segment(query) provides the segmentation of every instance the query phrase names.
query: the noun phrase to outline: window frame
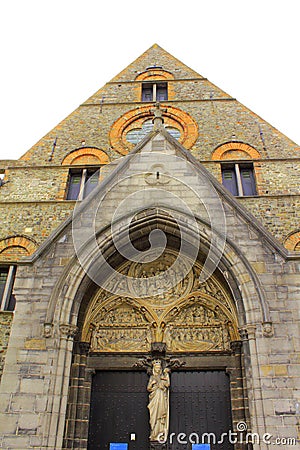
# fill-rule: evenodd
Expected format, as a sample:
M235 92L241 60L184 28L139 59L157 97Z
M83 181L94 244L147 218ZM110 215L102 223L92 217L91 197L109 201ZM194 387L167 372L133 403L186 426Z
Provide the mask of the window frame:
M141 100L143 103L152 102L156 102L157 100L157 96L160 89L165 89L166 94L166 98L158 101L168 101L168 83L164 81L150 82L151 81L147 82L143 82L142 84L141 93ZM151 87L152 89L152 93L151 100L144 99L144 90L146 90L146 89L150 91Z
M93 189L86 194L87 189L86 188L87 184L89 180L95 173L99 172L97 185L98 185L100 176L100 171L102 166L98 166L94 167L93 166L89 167L70 167L68 174L68 179L66 191L66 200L75 201L79 200L80 202L84 199L90 194ZM80 185L78 194L76 198L69 198L70 190L72 175L76 176L76 174L80 175Z
M224 181L223 177L226 170L230 170L234 171L235 176L235 180L236 194L233 194L227 187L226 189L230 191L233 195L238 197L253 196L257 196L257 186L255 174L255 168L253 162L245 162L237 161L235 162L229 162L221 163L222 184L225 188ZM251 176L253 181L252 185L253 193L249 194L245 194L245 185L243 182L243 178L242 174L244 169L250 170Z
M1 272L5 270L6 271L7 269L7 276L4 285L4 289L2 295L1 293L0 302L0 311L14 311L15 307L15 299L13 295L13 288L15 277L16 270L16 266L12 265L6 266L7 265L2 265L1 264L0 269Z

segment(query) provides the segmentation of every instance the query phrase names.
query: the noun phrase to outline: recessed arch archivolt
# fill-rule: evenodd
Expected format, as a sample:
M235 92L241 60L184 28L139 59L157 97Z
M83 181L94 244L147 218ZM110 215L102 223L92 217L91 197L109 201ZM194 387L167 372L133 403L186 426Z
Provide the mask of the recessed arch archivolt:
M238 312L238 327L244 327L248 323L269 322L269 310L258 278L250 264L232 242L227 241L219 266L223 279L223 286L227 285L228 292ZM80 306L90 281L75 254L64 270L52 293L45 322L54 324L67 323L77 325ZM166 216L158 216L154 210L153 214L148 214L141 218L135 229L135 235L132 240L140 240L143 234L148 236L152 229L151 227L172 231L172 238L176 235L177 231L170 219ZM97 236L98 246L104 249L104 255L106 259L115 254L115 248L114 243L106 227ZM95 266L95 270L102 270L97 265L98 255L94 251L92 247L90 252L88 242L86 248L89 259L86 263L90 266ZM204 289L203 293L211 295L207 285L200 286L193 285L193 290L199 290ZM201 243L203 249L209 234L209 229L201 235ZM184 296L188 296L190 292L184 292ZM179 300L178 293L175 300Z
M186 277L168 291L153 297L136 298L116 296L102 289L98 290L87 309L81 335L81 340L90 343L92 352L98 353L105 352L133 352L150 351L152 342L166 342L168 351L175 352L191 351L195 352L212 351L230 351L230 341L239 340L237 311L233 299L228 290L214 277L203 283L199 284L199 276L200 268L198 264ZM149 283L157 270L166 270L169 260L171 265L175 252L168 251L163 256L149 266L147 272ZM128 263L122 267L121 272L129 273L137 270L137 263ZM161 287L157 286L158 292Z

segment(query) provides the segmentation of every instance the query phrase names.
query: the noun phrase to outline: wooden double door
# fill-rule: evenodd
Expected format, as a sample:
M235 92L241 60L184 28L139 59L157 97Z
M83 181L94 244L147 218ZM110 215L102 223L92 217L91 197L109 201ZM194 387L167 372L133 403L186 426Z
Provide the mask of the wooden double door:
M232 427L229 377L224 370L208 370L204 371L190 370L181 370L172 372L171 377L170 400L170 435L168 450L192 450L192 442L202 442L203 437L206 444L210 440L211 450L232 450L233 448L228 439L224 437L224 442L220 442L222 433L228 433ZM147 373L140 371L97 371L93 377L88 444L88 450L110 450L110 443L128 443L128 450L149 450L149 418L147 406L148 400L148 394L146 388L148 381Z

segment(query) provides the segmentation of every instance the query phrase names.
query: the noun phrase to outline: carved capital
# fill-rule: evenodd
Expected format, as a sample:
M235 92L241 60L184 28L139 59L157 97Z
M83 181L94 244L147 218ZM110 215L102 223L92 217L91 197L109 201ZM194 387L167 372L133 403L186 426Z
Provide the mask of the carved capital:
M248 340L255 340L256 338L256 325L247 325L247 328Z
M60 324L59 327L60 333L63 338L68 339L73 339L76 334L78 330L78 327L74 325L70 324Z
M238 330L242 341L244 341L248 340L248 333L247 328L243 327L245 328L241 328Z
M90 349L90 343L88 342L79 342L79 346L80 352L82 355L87 355Z
M242 345L242 341L238 340L240 341L232 341L230 344L231 350L236 354L240 354L241 352Z
M43 334L45 338L51 338L53 334L53 323L44 323L44 327Z
M166 352L166 343L162 342L152 342L151 345L151 353L153 358L161 358L165 356Z
M262 328L263 336L268 337L272 337L274 334L274 330L272 322L268 321L270 322L263 322L262 324Z

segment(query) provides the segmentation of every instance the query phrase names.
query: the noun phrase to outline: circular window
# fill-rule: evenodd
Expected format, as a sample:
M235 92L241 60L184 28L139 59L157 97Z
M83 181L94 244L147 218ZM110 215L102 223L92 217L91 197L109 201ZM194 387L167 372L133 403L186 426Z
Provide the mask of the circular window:
M135 145L143 139L147 134L153 130L153 126L152 119L144 121L141 127L142 128L135 128L127 132L125 136L127 141L130 143ZM179 140L181 134L180 130L174 127L168 126L164 127L169 133L171 135L176 139Z
M131 151L135 145L143 139L153 128L152 120L153 116L153 106L144 106L128 111L119 118L113 125L110 131L110 142L113 149L124 155ZM163 115L165 129L187 149L191 148L195 143L198 137L198 128L196 123L192 117L184 111L169 105L162 105L164 110Z

